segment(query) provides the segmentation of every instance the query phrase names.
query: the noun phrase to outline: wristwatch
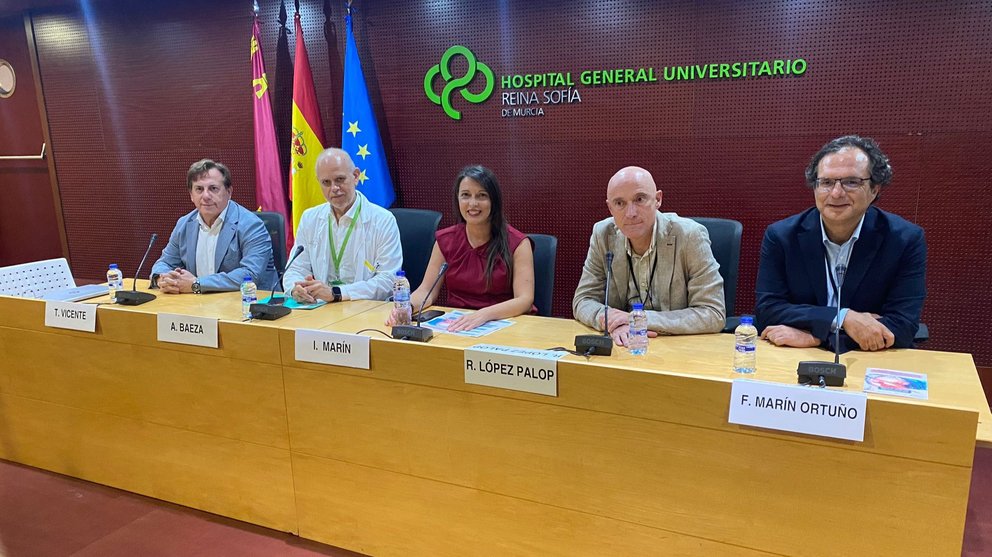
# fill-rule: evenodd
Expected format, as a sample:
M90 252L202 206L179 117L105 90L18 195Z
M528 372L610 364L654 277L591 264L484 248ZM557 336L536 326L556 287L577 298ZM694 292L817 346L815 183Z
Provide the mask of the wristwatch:
M341 290L339 286L333 286L332 288L333 302L340 302L342 299L342 294Z
M201 287L200 282L196 281L192 283L191 287L192 293L197 294L201 294Z

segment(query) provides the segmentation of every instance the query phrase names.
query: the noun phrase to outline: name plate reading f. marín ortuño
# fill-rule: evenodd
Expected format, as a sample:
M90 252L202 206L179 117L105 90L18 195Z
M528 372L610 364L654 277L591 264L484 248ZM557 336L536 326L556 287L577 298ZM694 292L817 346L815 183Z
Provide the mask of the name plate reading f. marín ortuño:
M370 359L369 336L305 329L297 329L295 333L295 360L315 363L326 364L370 370Z
M217 318L210 318L175 314L159 313L157 319L158 341L214 348L218 348L218 322Z
M564 356L565 352L482 344L464 349L465 383L515 390L557 397L557 360Z
M863 442L864 436L867 397L864 393L840 391L822 388L747 380L734 380L732 386L728 422L737 424Z
M96 324L96 305L69 302L53 301L47 301L45 307L45 326L89 332L95 332Z

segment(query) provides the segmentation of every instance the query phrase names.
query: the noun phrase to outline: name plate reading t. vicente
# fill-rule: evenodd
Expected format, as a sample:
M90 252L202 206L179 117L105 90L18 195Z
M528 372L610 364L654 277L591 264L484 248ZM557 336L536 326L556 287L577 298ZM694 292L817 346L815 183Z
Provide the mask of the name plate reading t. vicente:
M349 367L361 369L370 369L370 360L369 337L361 335L348 334L316 330L297 329L295 333L295 354L296 360L301 361Z
M212 348L218 348L218 320L214 318L209 318L185 315L161 313L157 315L157 337L158 341L207 347Z
M45 326L91 332L95 332L96 322L96 305L56 301L47 301L45 308Z
M734 380L732 386L729 414L729 423L856 441L864 441L865 419L867 396L863 393L836 391L821 388L746 380Z
M467 348L464 352L465 378L466 383L514 390L552 396L557 396L557 360L564 356L563 352L482 344Z

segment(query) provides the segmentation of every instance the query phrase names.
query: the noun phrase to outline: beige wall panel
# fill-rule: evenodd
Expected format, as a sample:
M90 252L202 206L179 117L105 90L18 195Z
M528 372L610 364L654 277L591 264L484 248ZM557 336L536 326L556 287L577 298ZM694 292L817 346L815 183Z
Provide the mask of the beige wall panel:
M0 355L5 363L2 374L10 379L5 392L24 397L236 439L285 449L289 447L281 366L171 350L163 343L157 347L123 344L46 332L20 331L0 328Z
M784 439L749 431L717 430L507 398L286 367L286 382L293 452L340 460L622 520L785 554L804 545L835 548L842 553L865 551L863 532L871 532L879 553L895 555L924 541L940 553L960 551L971 468L872 454L845 444L811 443L798 436ZM842 516L858 529L810 531L805 520L796 520L796 501L807 501L803 516ZM952 418L929 425L955 438L974 430L974 413L936 412L931 416ZM924 520L931 529L906 531L902 526ZM972 418L955 420L960 413Z
M336 461L294 454L301 536L379 557L398 556L502 556L531 555L572 557L581 555L756 556L769 554L734 545L684 535L655 528L430 480Z
M22 463L284 531L295 531L296 525L291 463L288 451L99 413L95 413L4 394L0 398L0 458Z

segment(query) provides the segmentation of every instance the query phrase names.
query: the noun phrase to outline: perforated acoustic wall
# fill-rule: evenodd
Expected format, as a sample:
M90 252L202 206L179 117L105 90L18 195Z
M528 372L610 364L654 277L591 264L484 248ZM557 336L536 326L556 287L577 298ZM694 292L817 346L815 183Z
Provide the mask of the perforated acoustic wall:
M928 297L923 316L933 335L926 348L974 352L979 365L992 364L992 339L983 323L992 306L986 283L992 267L992 195L988 190L992 151L992 2L714 1L356 1L355 32L401 205L441 210L444 226L454 222L450 191L452 178L464 164L480 163L495 169L505 192L509 221L521 230L559 236L555 313L567 317L594 222L608 215L603 199L608 178L627 163L648 167L664 191L663 209L684 215L734 218L745 224L737 312L752 311L760 240L766 225L813 204L801 174L810 156L830 138L851 132L875 137L891 158L896 177L878 204L925 227L929 246ZM191 209L183 181L186 167L201 156L229 163L236 178L235 200L253 206L253 173L248 54L249 2L135 3L111 0L93 3L92 12L33 13L74 273L98 278L109 261L135 264L152 230L166 236L179 215ZM345 11L339 2L301 2L304 28L328 139L338 142ZM483 104L470 104L456 93L453 103L463 116L456 122L425 97L424 75L451 45L464 45L495 72L495 91ZM293 62L280 44L279 2L261 1L264 48L283 150L287 150ZM803 75L666 81L668 67L800 58L809 64ZM547 72L570 73L581 102L511 106L501 76ZM652 67L657 82L597 87L580 84L581 71ZM503 109L543 108L544 116L503 117ZM455 77L466 73L465 59L457 57L450 68ZM476 93L484 86L478 74L468 89ZM526 88L538 94L567 87Z

